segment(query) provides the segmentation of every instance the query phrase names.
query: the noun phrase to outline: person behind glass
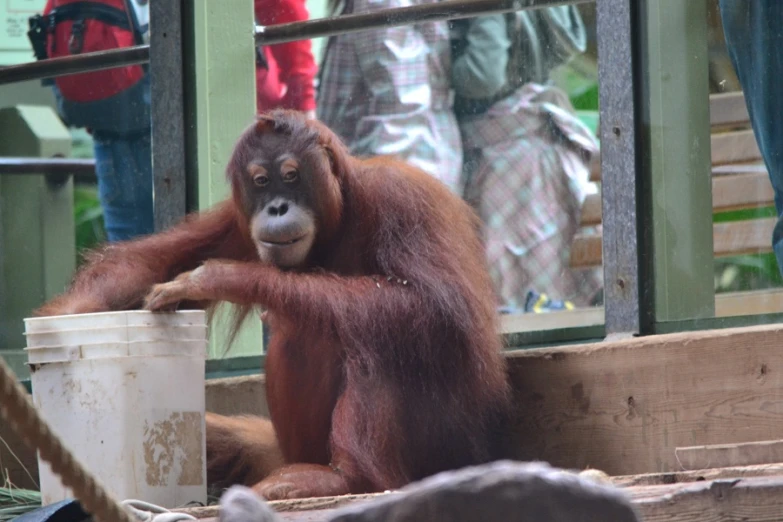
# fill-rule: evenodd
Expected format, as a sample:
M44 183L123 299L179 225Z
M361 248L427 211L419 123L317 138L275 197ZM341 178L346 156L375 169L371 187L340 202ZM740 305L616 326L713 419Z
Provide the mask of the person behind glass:
M268 46L256 46L256 57L257 112L278 108L285 108L305 112L309 117L314 118L316 105L314 81L317 69L311 46L310 40L301 40ZM309 16L304 0L254 0L255 20L262 25L272 25L307 20Z
M462 196L461 170L462 154L458 125L453 112L450 82L450 56L448 23L444 21L375 29L329 37L319 75L320 80L317 96L317 117L345 141L352 154L361 156L394 155L422 169L443 182L454 192ZM368 13L380 10L431 3L438 0L343 0L338 0L329 7L332 14Z
M58 113L67 126L86 129L92 135L99 197L103 212L104 224L108 241L120 241L151 233L154 227L151 149L150 94L150 76L146 65L135 65L61 77L42 82L52 86ZM148 0L111 0L93 1L47 0L43 13L30 18L30 37L37 59L66 56L149 43L149 15Z
M767 170L774 193L774 201L778 217L771 240L779 271L783 276L783 88L780 83L783 72L783 0L720 0L719 5L727 49L742 88L752 128Z
M455 92L455 112L459 120L465 154L465 199L475 207L484 223L488 262L502 311L530 310L538 299L537 292L546 292L559 299L568 299L579 305L587 305L602 287L599 271L578 271L569 268L569 250L578 226L581 205L589 182L589 159L597 150L597 141L589 129L578 120L565 93L548 82L550 71L585 49L586 39L582 20L576 7L566 6L531 10L452 21L452 82Z

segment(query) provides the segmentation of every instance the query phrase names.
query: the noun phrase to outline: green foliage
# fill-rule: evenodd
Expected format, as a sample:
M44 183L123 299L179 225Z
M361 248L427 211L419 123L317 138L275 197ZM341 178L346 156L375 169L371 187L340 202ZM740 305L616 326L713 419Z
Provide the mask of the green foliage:
M599 85L596 62L591 58L584 56L575 59L553 71L551 76L555 84L567 93L576 111L599 111Z
M587 58L582 59L578 58L573 61L554 70L552 76L554 83L566 93L575 109L577 117L589 128L594 135L598 136L599 106L597 70L595 63Z
M103 220L103 211L98 198L97 188L92 185L78 185L74 187L74 210L76 230L77 263L80 261L82 252L86 249L89 249L106 240L106 235Z
M74 188L74 200L75 236L77 256L77 266L80 262L83 251L94 247L100 243L105 241L107 237L104 227L103 212L98 196L97 186L93 184L77 184ZM71 157L81 159L94 157L93 141L91 136L85 129L77 128L68 129L72 138Z
M8 522L26 513L33 511L41 506L41 497L39 492L11 487L11 488L4 487L0 489L0 522Z
M783 286L783 280L778 267L775 255L771 252L762 254L752 254L720 259L715 259L715 292L727 292L757 290ZM776 217L777 213L774 207L765 207L763 208L745 209L714 214L713 223L720 223Z

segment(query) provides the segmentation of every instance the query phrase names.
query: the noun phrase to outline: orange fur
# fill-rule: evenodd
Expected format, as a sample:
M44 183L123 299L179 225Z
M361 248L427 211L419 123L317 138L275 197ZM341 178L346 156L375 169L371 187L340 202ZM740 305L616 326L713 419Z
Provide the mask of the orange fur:
M214 487L223 488L236 484L253 485L264 479L274 470L283 466L284 460L271 421L265 418L252 416L224 416L209 412L206 414L207 462L207 482Z

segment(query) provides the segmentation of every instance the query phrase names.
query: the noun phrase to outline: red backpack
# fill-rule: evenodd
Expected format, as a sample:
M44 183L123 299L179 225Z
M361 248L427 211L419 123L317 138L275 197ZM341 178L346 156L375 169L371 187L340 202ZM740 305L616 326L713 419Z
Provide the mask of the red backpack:
M135 13L128 0L48 0L43 13L30 18L30 35L37 59L53 58L139 45L143 41ZM109 98L137 84L146 75L146 68L140 64L57 77L54 81L65 99L72 102L91 102Z

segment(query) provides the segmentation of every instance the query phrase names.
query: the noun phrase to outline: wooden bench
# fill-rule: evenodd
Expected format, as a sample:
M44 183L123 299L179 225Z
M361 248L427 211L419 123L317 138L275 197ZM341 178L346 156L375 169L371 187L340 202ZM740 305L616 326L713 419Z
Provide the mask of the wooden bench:
M774 193L750 124L744 98L741 92L710 95L711 154L712 174L713 212L717 213L735 210L774 207ZM777 218L769 217L713 224L714 253L717 258L771 252L771 235ZM581 229L573 242L570 254L570 266L577 268L598 268L602 262L602 238L600 230L594 227L601 224L602 205L600 193L588 195L583 204L580 225ZM783 310L783 289L758 292L743 292L743 301L738 301L733 294L721 294L716 297L716 313L720 316L745 314L749 308L755 313L776 312ZM600 158L595 158L590 178L600 184Z

